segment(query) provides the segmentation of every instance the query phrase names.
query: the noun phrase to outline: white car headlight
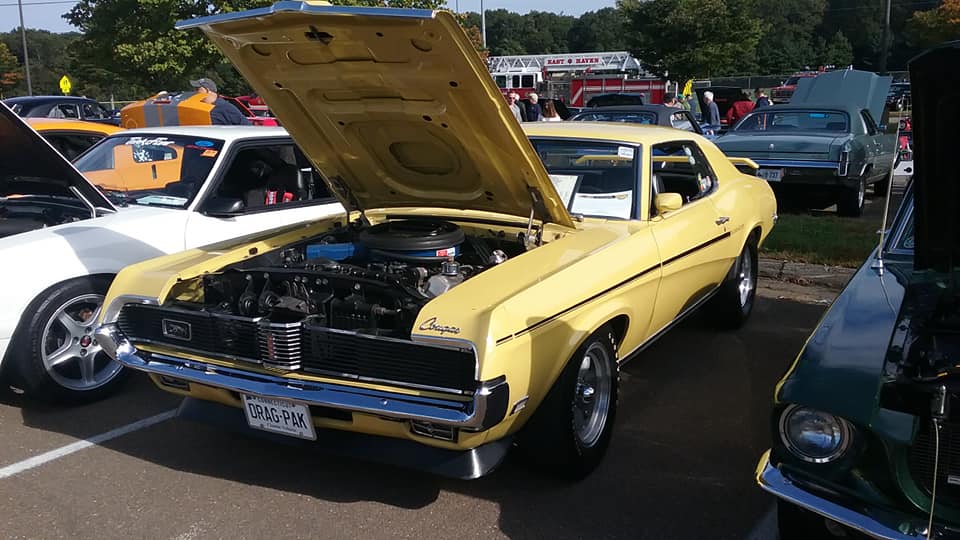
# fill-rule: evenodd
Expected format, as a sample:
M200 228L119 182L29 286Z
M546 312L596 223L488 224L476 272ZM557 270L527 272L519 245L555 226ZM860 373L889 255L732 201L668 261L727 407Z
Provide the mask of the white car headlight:
M852 432L850 424L841 418L831 414L796 405L789 405L780 416L779 429L781 440L791 453L802 460L812 463L826 463L834 461L843 455L851 444Z

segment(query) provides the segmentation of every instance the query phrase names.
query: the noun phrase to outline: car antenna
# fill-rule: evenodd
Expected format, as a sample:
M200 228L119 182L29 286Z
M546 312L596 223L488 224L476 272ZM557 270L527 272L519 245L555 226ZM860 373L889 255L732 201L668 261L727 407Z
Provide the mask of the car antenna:
M884 263L883 259L885 236L894 178L894 173L900 153L899 144L900 123L898 120L896 134L894 140L894 155L890 169L887 178L887 186L883 217L881 227L879 233L880 237L877 257L871 267L876 270L881 277L884 271Z

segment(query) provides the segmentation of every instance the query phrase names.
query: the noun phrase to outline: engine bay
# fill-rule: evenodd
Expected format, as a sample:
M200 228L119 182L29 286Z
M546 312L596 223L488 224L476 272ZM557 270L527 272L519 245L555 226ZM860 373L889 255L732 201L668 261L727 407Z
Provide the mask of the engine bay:
M90 210L78 204L62 203L46 197L40 198L31 196L0 198L0 238L14 235L34 230L90 218Z
M207 312L257 320L262 324L285 325L294 323L408 340L420 309L429 301L489 268L502 263L526 250L523 239L493 230L468 234L455 223L434 218L387 221L376 225L340 227L315 238L257 256L226 268L219 273L202 276L203 305L191 305Z

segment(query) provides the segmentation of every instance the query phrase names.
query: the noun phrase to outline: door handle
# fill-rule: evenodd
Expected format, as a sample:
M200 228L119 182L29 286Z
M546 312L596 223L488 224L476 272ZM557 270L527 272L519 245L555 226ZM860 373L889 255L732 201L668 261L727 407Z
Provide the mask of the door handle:
M715 221L716 225L721 226L725 224L729 221L730 218L725 216L721 216Z

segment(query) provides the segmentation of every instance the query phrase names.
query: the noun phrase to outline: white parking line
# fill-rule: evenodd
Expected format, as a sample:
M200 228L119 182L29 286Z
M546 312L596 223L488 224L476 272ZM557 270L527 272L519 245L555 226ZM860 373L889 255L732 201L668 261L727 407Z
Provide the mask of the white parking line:
M177 412L173 409L117 428L64 446L21 461L4 467L0 468L0 479L4 479L18 474L90 447L157 424L173 418Z

